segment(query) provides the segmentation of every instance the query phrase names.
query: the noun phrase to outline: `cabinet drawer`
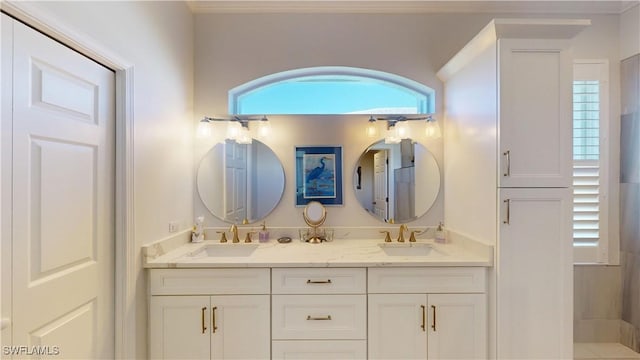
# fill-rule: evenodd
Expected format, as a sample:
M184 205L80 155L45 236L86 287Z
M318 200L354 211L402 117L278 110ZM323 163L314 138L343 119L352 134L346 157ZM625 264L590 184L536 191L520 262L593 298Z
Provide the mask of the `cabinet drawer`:
M368 293L484 293L486 290L486 272L485 268L477 267L466 267L462 268L458 267L414 267L416 268L409 267L405 268L368 268Z
M319 360L330 359L343 359L347 360L366 359L366 340L335 340L331 341L321 340L313 340L309 341L299 340L293 341L272 341L272 360L299 359L315 359Z
M366 269L362 268L352 268L290 269L274 268L272 271L272 294L366 294Z
M257 268L255 269L152 269L150 272L150 289L151 295L196 295L219 294L270 294L270 271L266 268Z
M284 340L291 339L366 339L366 295L272 295L272 338Z

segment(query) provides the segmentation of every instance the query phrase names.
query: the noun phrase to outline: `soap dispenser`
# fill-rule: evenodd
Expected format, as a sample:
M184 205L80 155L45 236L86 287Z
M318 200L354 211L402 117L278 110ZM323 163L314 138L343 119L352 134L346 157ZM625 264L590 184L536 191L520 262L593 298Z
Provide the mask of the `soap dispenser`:
M269 241L269 232L266 228L266 225L264 221L262 224L262 228L259 232L259 242L263 243Z
M444 223L440 222L435 232L435 239L434 239L436 243L446 243L445 230L444 232L443 224Z
M198 243L204 241L204 216L198 216L192 229L191 240L194 243Z

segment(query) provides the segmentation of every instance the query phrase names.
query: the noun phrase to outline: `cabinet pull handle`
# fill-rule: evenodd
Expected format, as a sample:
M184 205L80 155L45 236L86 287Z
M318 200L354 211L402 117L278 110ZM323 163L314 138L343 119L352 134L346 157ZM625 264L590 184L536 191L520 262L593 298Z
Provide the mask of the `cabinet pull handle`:
M502 202L506 203L506 218L503 222L504 224L509 225L510 223L510 199L507 199Z
M323 280L314 280L308 279L307 282L307 284L330 284L332 283L331 279Z
M320 321L328 320L332 320L332 319L331 315L324 316L318 317L313 317L309 315L307 316L307 320L322 320Z
M420 305L422 313L422 319L421 328L423 332L426 332L426 309L425 305Z
M215 333L218 328L217 329L216 320L216 313L217 307L212 307L212 333Z
M510 161L510 150L508 150L503 153L503 155L507 157L506 158L507 165L506 166L506 172L502 175L505 176L510 176L510 166L511 168Z
M207 328L205 324L205 314L207 307L202 307L201 312L201 324L202 334L204 334L206 332Z
M433 313L433 317L432 326L431 326L434 332L436 331L436 307L435 305L431 305L431 306Z

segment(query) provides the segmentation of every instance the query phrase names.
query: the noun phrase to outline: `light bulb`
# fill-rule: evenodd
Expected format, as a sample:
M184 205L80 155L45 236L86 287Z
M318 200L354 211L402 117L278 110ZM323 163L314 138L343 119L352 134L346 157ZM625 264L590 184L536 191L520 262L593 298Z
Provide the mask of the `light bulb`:
M369 121L368 119L368 124L366 128L366 133L367 137L372 138L376 138L378 135L378 127L376 121L373 117L370 117Z
M242 127L239 121L229 121L227 125L227 131L226 138L229 139L237 139L240 134L241 129Z
M399 122L395 125L396 133L396 137L399 139L405 139L409 137L409 131L408 126L406 121L401 121L403 122Z
M427 137L434 138L439 138L442 136L439 124L434 120L428 120L426 124L426 128L425 132Z
M396 144L401 142L401 140L397 135L397 131L393 125L391 128L390 128L386 131L386 135L384 140L386 145L387 144Z
M239 144L251 144L252 140L248 127L241 127L240 131L235 141Z
M212 135L211 125L209 121L203 120L201 120L198 125L196 132L197 137L200 138L208 138Z
M269 121L264 118L263 120L259 121L258 128L258 137L261 138L265 138L269 136L271 132L271 127Z

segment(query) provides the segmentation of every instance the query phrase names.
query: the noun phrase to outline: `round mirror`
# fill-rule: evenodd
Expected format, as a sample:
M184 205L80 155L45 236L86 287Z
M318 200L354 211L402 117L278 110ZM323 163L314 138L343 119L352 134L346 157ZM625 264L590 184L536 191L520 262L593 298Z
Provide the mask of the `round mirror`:
M251 144L239 144L233 140L226 140L225 143L218 143L207 152L201 160L197 173L197 189L202 202L213 215L224 221L237 224L243 223L247 224L259 221L268 215L278 204L283 194L285 181L283 166L273 151L260 141L253 140Z
M324 206L320 202L314 201L310 201L306 206L303 212L303 216L305 221L309 226L313 227L317 227L321 226L324 222L326 218L326 210Z
M377 142L366 149L357 162L354 172L354 186L356 197L366 211L383 222L392 223L405 223L419 218L429 210L435 201L440 188L440 171L435 158L424 146L409 139L403 139L399 144L385 144L383 140Z

